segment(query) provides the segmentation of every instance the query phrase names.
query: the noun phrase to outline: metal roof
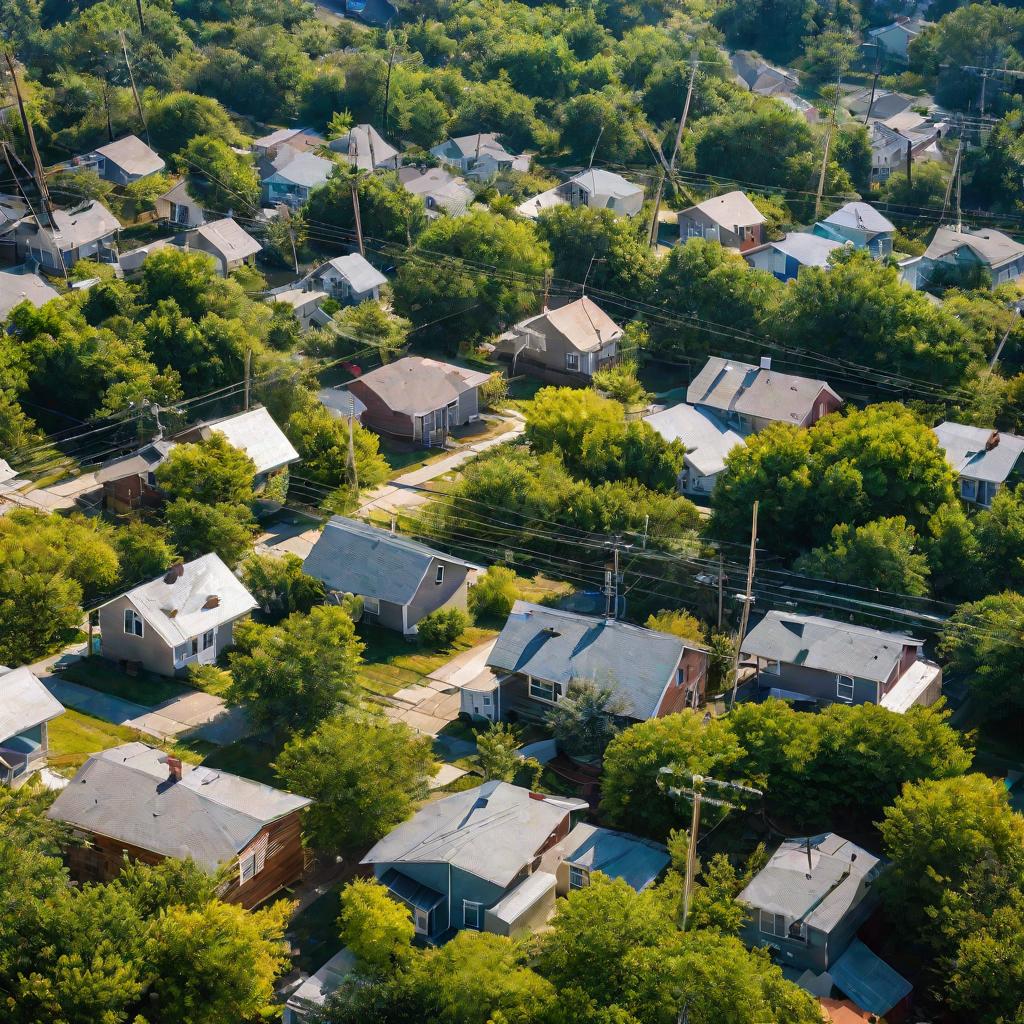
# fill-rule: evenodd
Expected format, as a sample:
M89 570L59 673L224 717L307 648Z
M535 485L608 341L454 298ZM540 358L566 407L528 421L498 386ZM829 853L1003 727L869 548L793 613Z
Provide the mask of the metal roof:
M1024 255L1024 245L1003 233L990 228L974 230L967 228L959 230L952 226L941 226L936 229L935 235L924 253L924 258L934 260L950 255L963 248L969 248L980 262L994 268L1018 258Z
M828 256L837 249L843 248L844 243L831 240L809 232L792 232L786 234L783 239L766 243L771 247L791 257L803 266L828 267Z
M709 411L685 403L681 403L645 417L645 421L666 441L679 440L686 448L685 460L701 476L713 476L725 469L725 458L734 448L746 445L744 437L723 424Z
M59 716L65 709L27 666L11 670L0 666L0 740L5 740Z
M592 168L573 177L570 181L591 194L604 195L619 198L627 198L642 192L642 187L629 181L617 173L597 168Z
M36 309L60 294L36 273L16 273L0 270L0 320L4 319L14 307L25 301L30 302Z
M687 648L700 649L678 637L615 620L598 619L517 600L487 660L488 668L525 674L566 687L575 680L590 680L613 689L623 699L628 716L642 721L653 717L667 685L674 679L681 659Z
M170 646L176 646L211 629L239 618L257 607L257 602L239 580L216 554L210 553L181 566L180 573L172 569L158 578L128 591L124 595L143 617L146 629L151 628Z
M772 610L744 638L741 649L744 654L877 682L885 682L899 662L906 645L920 645L920 641L905 635L886 632L820 617L787 613Z
M448 864L502 887L508 886L534 858L572 811L586 809L585 801L543 795L503 782L492 780L480 786L429 804L378 842L362 860L363 864L439 863Z
M165 167L165 162L156 152L135 135L130 135L98 148L95 152L116 165L130 175L145 176L159 172Z
M255 464L257 474L270 472L299 460L300 456L267 410L261 407L205 424L200 428L203 437L207 437L214 431L222 433L232 446L245 452Z
M791 923L799 921L828 934L862 902L868 891L867 883L873 882L883 868L879 858L832 832L814 837L787 839L775 851L764 868L750 881L737 898L755 909L781 915Z
M310 804L310 800L238 776L201 766L183 764L181 780L171 781L163 752L141 743L128 743L91 756L48 810L48 817L169 857L190 858L211 873L239 854L265 825Z
M359 253L353 253L331 259L328 264L347 280L354 291L359 292L367 292L387 283L387 278L382 274Z
M651 840L581 822L551 851L557 860L592 871L599 871L611 878L621 879L640 892L653 883L670 861L667 847Z
M469 563L401 536L359 521L335 515L328 521L305 561L303 571L323 581L330 590L374 598L398 605L406 605L413 599L434 559L469 570Z
M895 231L895 226L882 214L869 204L861 202L849 202L824 219L824 223L844 227L853 228L870 234L889 233Z
M174 446L172 442L162 441L154 441L136 452L109 462L95 473L96 481L100 484L120 480L126 477L154 471L165 459L168 453Z
M227 261L244 259L261 252L262 245L231 218L224 218L219 220L204 223L195 229L196 233L204 239Z
M498 133L485 132L449 139L431 149L431 153L442 158L459 159L489 156L499 162L515 159L513 155L498 141Z
M913 986L887 963L876 955L858 939L854 938L847 949L831 966L829 971L836 986L862 1009L879 1016L884 1016L911 993Z
M1002 484L1009 478L1024 451L1024 437L983 428L945 421L933 430L951 468L960 475L969 479Z
M557 887L557 879L555 875L545 870L538 870L529 875L496 904L488 909L488 914L504 922L512 924L519 920L528 910Z
M488 374L433 359L417 356L407 356L363 375L350 383L349 389L358 396L365 390L374 393L391 411L412 417L429 413L455 402L462 394L479 387L489 379Z

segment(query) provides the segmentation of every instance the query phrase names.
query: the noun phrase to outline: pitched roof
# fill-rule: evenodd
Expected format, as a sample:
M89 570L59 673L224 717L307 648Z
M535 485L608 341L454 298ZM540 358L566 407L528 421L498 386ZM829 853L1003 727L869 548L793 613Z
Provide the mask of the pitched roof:
M683 403L644 417L645 421L666 441L679 440L686 448L686 461L702 476L713 476L724 469L726 456L735 448L746 444L743 436L721 423L711 412Z
M911 38L915 37L931 24L920 18L898 17L895 21L884 26L869 30L869 36L874 37L887 33L895 29L904 32Z
M444 158L453 159L460 159L490 156L497 161L505 161L514 159L514 155L508 151L498 139L498 133L487 132L452 138L432 148L431 152Z
M180 204L188 204L198 205L198 202L191 195L188 190L188 184L186 179L181 179L158 198L163 199Z
M736 190L701 202L690 208L699 210L716 223L731 230L739 226L746 226L766 223L766 219L748 197L741 191ZM683 209L678 216L684 217L688 211Z
M629 181L617 173L597 168L593 168L574 176L569 182L576 184L591 194L604 195L619 198L627 198L643 191L642 187Z
M352 253L329 260L329 265L347 280L354 291L359 292L366 292L379 287L387 283L387 278L382 274L359 253Z
M352 126L349 132L330 143L329 148L333 151L340 153L350 163L361 169L368 170L385 165L396 166L399 150L385 140L373 126L368 124L361 124Z
M742 642L742 654L762 657L815 670L835 673L877 682L885 682L900 661L905 645L921 645L919 641L903 634L891 633L816 616L801 615L772 610L768 612L758 625L749 631Z
M610 342L622 337L622 328L589 297L585 296L558 308L550 310L521 322L515 326L517 330L529 329L543 331L543 326L538 326L543 320L574 348L581 352L597 351Z
M70 211L54 210L53 217L55 227L54 240L63 252L98 240L120 229L120 222L98 200L92 200Z
M995 483L1004 483L1013 471L1024 450L1024 438L1013 434L947 421L932 428L951 468L960 475L971 479Z
M135 452L111 461L95 472L95 480L101 484L121 480L128 476L138 475L153 471L162 463L174 444L166 441L154 441Z
M253 149L271 149L284 144L295 146L298 141L300 146L305 145L315 146L324 143L324 138L311 129L300 127L298 128L281 128L253 141L251 145ZM300 143L298 137L303 137Z
M159 172L165 167L165 162L156 152L135 135L129 135L121 139L97 148L95 152L118 166L128 174L138 176L144 176Z
M14 307L25 301L29 302L37 308L54 298L58 297L59 293L35 273L16 273L0 270L0 320L4 319Z
M885 120L903 111L916 104L924 104L924 100L905 94L882 91L877 91L872 102L870 89L856 96L847 106L852 115L866 113L870 105L872 120Z
M471 568L463 560L404 537L359 521L335 515L328 521L305 561L304 571L324 582L330 590L374 598L398 605L406 605L412 600L434 559L456 566Z
M828 267L828 256L837 249L843 248L844 243L825 238L809 232L790 232L785 235L783 239L766 243L768 247L776 249L791 257L803 266ZM749 256L752 251L760 251L762 247L757 250L751 250L745 255Z
M365 390L374 393L390 410L410 416L421 415L444 407L466 392L478 387L488 380L488 374L432 359L418 356L407 356L363 375L350 383L349 388L358 396Z
M982 263L994 268L1024 255L1024 245L1001 232L991 229L982 229L972 230L968 228L958 231L954 226L941 226L936 229L935 235L924 253L924 259L936 260L951 254L964 247L969 248Z
M48 817L169 857L190 858L210 873L233 860L266 825L311 803L306 799L241 777L210 768L183 764L181 781L171 781L163 752L141 743L129 743L92 755L48 810Z
M224 218L219 220L207 222L195 229L196 234L208 242L226 261L243 260L263 250L261 244L249 234L232 218Z
M300 456L266 409L260 407L202 425L201 430L206 438L214 431L222 433L232 446L245 452L255 464L257 474L269 472L299 460Z
M308 150L295 149L285 145L272 156L260 160L260 177L263 182L275 175L283 180L305 188L313 188L327 181L335 167L335 163Z
M670 860L667 848L662 844L627 833L612 830L581 822L574 827L570 833L546 854L542 867L550 864L549 871L560 861L585 868L591 871L599 871L613 879L622 879L639 892L652 884Z
M611 687L624 700L627 715L638 720L646 720L654 715L666 686L673 678L686 648L698 648L678 637L615 620L599 619L517 600L487 660L488 668L526 674L567 687L575 680L594 680L598 685Z
M0 666L0 742L59 716L65 709L28 667L20 667L13 670Z
M824 381L781 373L770 369L716 357L711 357L687 389L687 402L692 405L702 406L768 420L801 424L813 410L813 404L823 389L838 399L838 395Z
M540 795L508 783L492 780L480 786L429 804L378 842L362 860L362 864L446 863L502 887L508 886L533 858L572 811L585 809L586 804L580 800Z
M814 837L787 839L774 852L766 865L748 884L737 898L753 908L784 916L789 922L802 921L812 928L829 933L853 910L861 903L866 893L865 883L873 880L882 870L880 858L832 832Z
M211 629L232 621L256 608L257 602L239 580L216 554L210 553L169 571L156 579L127 591L124 595L143 617L147 628L152 628L170 646L176 646Z
M852 228L872 234L895 232L895 226L882 214L869 204L861 202L849 202L823 220L825 224Z

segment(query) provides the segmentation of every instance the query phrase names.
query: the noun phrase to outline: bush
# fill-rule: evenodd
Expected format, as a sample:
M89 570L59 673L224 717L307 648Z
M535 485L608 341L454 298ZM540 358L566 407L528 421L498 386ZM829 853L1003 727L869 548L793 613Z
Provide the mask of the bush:
M471 607L475 615L490 614L500 617L508 617L514 603L520 596L514 571L503 566L493 565L479 578L477 583L470 592Z
M463 634L470 624L469 616L458 607L439 609L424 617L418 624L418 635L425 645L438 650L449 647Z
M482 405L486 408L493 409L501 408L508 399L509 387L507 378L500 372L494 372L480 388L480 396Z

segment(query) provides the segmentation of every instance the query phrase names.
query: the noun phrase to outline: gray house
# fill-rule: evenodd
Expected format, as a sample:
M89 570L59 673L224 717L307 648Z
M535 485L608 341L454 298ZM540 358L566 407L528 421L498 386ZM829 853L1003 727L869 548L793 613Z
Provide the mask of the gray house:
M1021 457L1024 452L1024 438L1012 434L946 421L933 429L949 465L958 476L960 493L962 500L985 507L989 507L995 495L1002 486L1019 478Z
M258 168L265 202L273 204L282 202L294 208L304 203L312 190L326 182L336 166L333 161L317 155L308 149L295 149L289 144L282 144L273 154L260 158Z
M204 222L187 234L187 247L207 253L216 259L220 275L226 275L238 269L244 264L253 264L255 257L262 249L261 244L247 232L232 218L225 218L214 221Z
M771 611L743 638L742 655L756 660L757 686L775 696L800 700L815 700L823 704L879 704L901 714L914 705L931 706L941 694L942 668L922 657L921 642L910 637L819 617Z
M323 581L329 591L340 594L356 594L363 598L364 619L408 635L414 635L420 618L438 609L449 607L467 608L469 563L406 538L358 521L335 515L329 520L305 561L303 571Z
M530 159L529 154L515 155L509 152L499 140L499 134L492 132L481 133L449 139L430 149L431 154L444 163L457 169L467 176L482 181L491 180L498 172L516 170L529 171Z
M15 306L27 301L37 309L50 300L58 297L59 293L37 274L27 272L21 273L0 270L0 321L4 320Z
M120 222L99 201L90 200L68 211L54 210L52 228L41 224L34 215L23 217L15 230L16 258L35 261L45 272L62 274L79 260L89 258L106 263L117 263L115 244Z
M188 563L177 563L163 576L133 589L100 607L101 655L117 662L138 665L153 673L166 676L184 675L192 664L213 664L223 650L232 643L234 622L246 616L258 606L254 598L216 554L208 554Z
M382 274L358 252L337 257L312 269L302 281L302 286L309 290L321 291L342 304L357 304L364 301L379 299L381 287L387 283L387 278Z
M329 149L341 155L344 160L361 170L368 171L379 169L397 169L400 162L400 151L384 139L371 124L353 125L350 131L329 143Z
M748 947L768 946L780 967L825 972L842 955L879 902L874 884L884 868L879 858L839 836L829 833L815 837L788 839L779 846L766 865L739 894L738 900L749 907L751 915L740 936Z
M892 254L893 239L895 227L891 222L871 205L863 202L849 202L813 227L813 233L843 244L849 242L859 249L867 250L875 259L884 259Z
M48 722L62 714L65 710L27 666L12 670L0 665L0 783L15 785L29 777L36 769L45 765L48 749Z
M154 203L157 215L174 227L193 228L207 223L203 207L189 194L186 180L181 180L165 193L157 198Z
M399 170L399 178L407 192L422 197L428 219L435 219L442 215L459 216L467 212L474 200L475 194L462 177L453 175L443 167L430 168L422 171L417 167L407 166Z
M1024 244L997 230L986 228L974 230L952 226L940 226L923 255L903 261L900 265L903 279L914 288L926 288L943 274L949 275L954 281L958 276L983 271L989 274L992 287L1019 279L1024 272Z
M165 162L159 155L135 135L130 135L103 146L81 158L76 159L74 169L90 168L95 170L101 178L121 185L125 185L160 172L166 167Z
M742 191L733 191L706 200L679 212L678 217L680 240L683 244L691 238L700 238L717 241L723 246L743 251L760 245L763 241L763 229L766 219Z

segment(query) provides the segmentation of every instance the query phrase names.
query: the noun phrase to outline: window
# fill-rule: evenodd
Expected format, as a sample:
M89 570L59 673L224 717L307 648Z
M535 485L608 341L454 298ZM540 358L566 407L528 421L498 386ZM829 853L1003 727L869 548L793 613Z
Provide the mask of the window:
M554 684L530 677L529 691L531 696L537 699L552 703L555 702L556 693Z
M380 608L380 601L376 598L363 596L363 607L365 613L375 615L379 614Z
M848 676L836 675L836 691L838 699L847 700L852 700L854 695L854 679Z
M189 655L194 656L198 654L199 646L199 637L191 638L188 644Z
M416 934L425 935L429 935L429 913L419 908L415 908L415 920L414 929Z
M677 669L677 686L682 686L688 681L689 667L690 666L682 665Z
M443 582L444 578L444 565L438 565L436 569L435 578L435 585L439 585Z
M144 623L142 619L134 609L129 608L124 610L124 633L134 635L140 637L144 637Z
M491 699L489 696L485 696L482 698L484 707L489 707L491 704Z
M481 913L482 903L467 900L463 900L463 927L481 930Z
M778 937L785 937L787 933L786 929L785 920L783 916L764 911L759 911L759 930L761 933Z
M212 647L215 641L215 630L210 630L203 634L202 643L202 649L206 650Z
M584 868L574 865L570 865L569 872L569 885L570 889L580 889L589 885L589 872Z
M807 934L807 926L805 921L795 921L789 926L788 933L789 938L798 941L806 943L808 941Z
M781 665L780 661L770 659L766 661L764 668L764 672L768 674L779 675L781 674Z
M966 500L971 501L975 501L977 497L978 485L978 481L965 478L961 478L960 485L961 496Z
M240 884L244 884L262 870L265 866L268 844L268 838L265 833L255 841L250 851L239 859L239 876Z
M566 369L572 371L579 371L579 355L576 353L566 353Z

